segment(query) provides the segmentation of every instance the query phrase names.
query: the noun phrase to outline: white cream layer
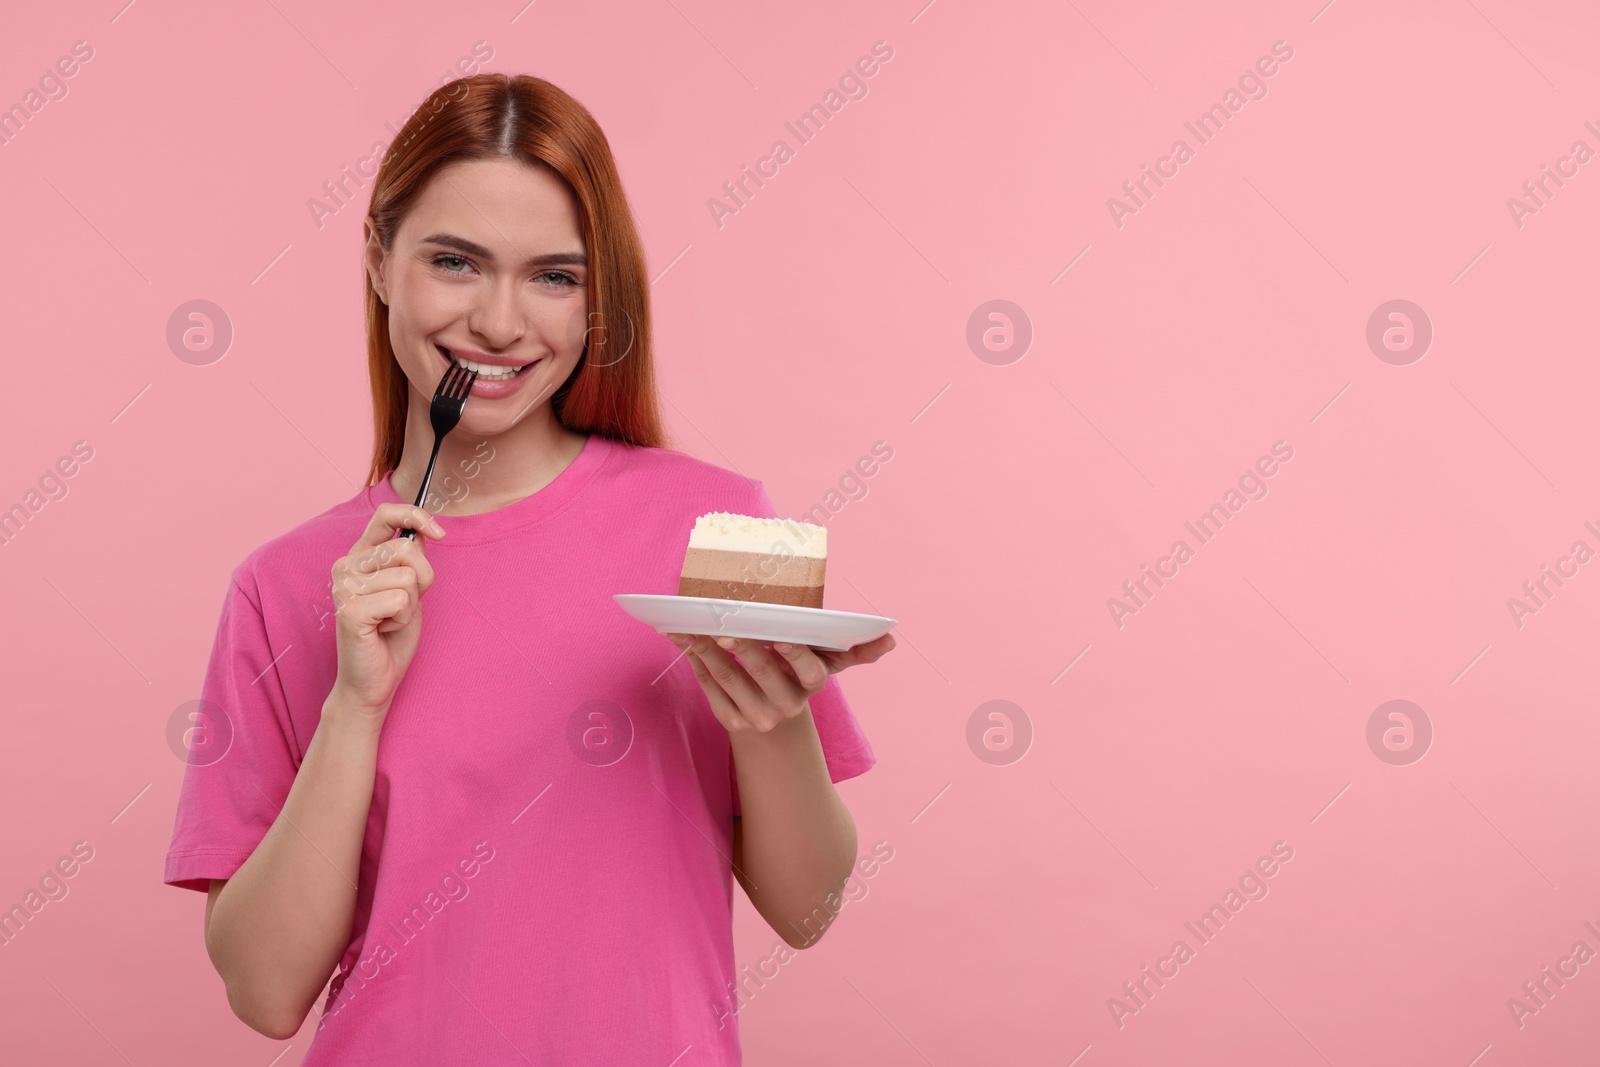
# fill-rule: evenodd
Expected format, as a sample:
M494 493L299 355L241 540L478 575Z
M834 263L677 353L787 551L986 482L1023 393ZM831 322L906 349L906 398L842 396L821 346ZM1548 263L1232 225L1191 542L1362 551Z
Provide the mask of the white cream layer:
M786 545L793 555L826 559L826 529L821 526L790 519L773 519L752 517L725 512L711 512L698 517L689 539L689 548L766 553L780 551L778 544Z

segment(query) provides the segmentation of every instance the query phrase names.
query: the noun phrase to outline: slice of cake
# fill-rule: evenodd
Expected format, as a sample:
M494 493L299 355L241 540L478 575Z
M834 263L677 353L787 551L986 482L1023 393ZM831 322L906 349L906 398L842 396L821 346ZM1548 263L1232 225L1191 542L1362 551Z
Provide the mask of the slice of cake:
M793 520L760 518L723 512L711 512L698 517L691 532L678 589L679 596L707 597L821 608L823 603L827 532L823 526Z

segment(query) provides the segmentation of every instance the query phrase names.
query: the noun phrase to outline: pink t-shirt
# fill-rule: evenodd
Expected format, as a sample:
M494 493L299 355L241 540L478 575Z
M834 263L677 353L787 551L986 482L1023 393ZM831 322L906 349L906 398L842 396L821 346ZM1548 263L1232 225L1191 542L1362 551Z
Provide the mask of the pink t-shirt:
M577 459L540 492L487 514L439 517L448 535L425 549L437 578L424 597L422 640L385 721L362 853L353 933L323 1005L305 1067L417 1064L739 1065L732 932L731 819L738 811L729 739L679 649L617 606L613 593L674 594L695 516L714 510L777 517L762 484L672 450L641 448L592 434ZM400 501L387 479L253 551L233 572L201 693L211 717L204 745L191 747L165 867L165 884L198 890L235 873L278 817L338 671L330 568L357 540L379 503ZM833 782L859 775L876 761L834 675L809 703Z

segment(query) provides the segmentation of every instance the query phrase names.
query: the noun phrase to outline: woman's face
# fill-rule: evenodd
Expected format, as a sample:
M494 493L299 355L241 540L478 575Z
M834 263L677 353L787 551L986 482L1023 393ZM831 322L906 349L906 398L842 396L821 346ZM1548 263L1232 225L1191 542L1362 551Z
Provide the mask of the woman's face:
M587 322L587 265L575 198L562 180L549 171L510 159L464 161L449 165L435 175L402 222L391 249L384 254L368 219L366 263L375 290L388 307L390 337L397 361L425 406L451 363L450 354L478 364L509 364L525 368L503 382L480 370L460 427L469 434L487 436L501 433L543 406L573 371L582 352Z

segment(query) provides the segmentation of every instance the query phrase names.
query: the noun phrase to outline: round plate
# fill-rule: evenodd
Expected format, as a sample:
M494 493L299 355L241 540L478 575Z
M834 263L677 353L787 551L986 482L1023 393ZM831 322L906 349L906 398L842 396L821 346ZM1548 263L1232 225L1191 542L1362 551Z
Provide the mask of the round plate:
M750 601L670 595L614 594L615 601L632 616L661 632L737 637L768 642L786 642L833 651L843 651L881 636L898 624L896 619L872 615Z

